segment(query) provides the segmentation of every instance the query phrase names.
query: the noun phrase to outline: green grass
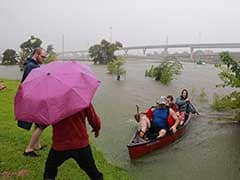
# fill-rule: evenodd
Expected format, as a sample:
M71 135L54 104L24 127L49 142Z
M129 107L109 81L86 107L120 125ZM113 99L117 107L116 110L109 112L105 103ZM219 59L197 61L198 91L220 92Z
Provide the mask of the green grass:
M47 149L38 152L41 156L37 158L32 158L23 156L23 152L28 142L32 132L29 132L17 127L16 122L14 118L14 112L13 108L14 98L19 82L20 81L16 81L4 80L4 84L8 87L5 90L0 92L0 157L0 179L22 179L35 180L42 179L45 163L49 150L51 146L51 127L48 127L43 133L41 137L42 144L47 144ZM126 171L109 163L104 157L102 153L97 150L95 146L91 144L95 161L98 168L104 175L104 179L114 180L115 179L121 179L125 180L132 179ZM77 163L73 160L67 160L59 169L57 179L66 180L70 180L89 179L85 173L78 167ZM19 171L25 171L26 173L22 172L22 175Z

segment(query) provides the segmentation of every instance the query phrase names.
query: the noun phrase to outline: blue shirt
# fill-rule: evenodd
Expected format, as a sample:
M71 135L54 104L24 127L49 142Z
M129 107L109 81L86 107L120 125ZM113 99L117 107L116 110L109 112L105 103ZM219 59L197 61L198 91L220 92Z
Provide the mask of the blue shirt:
M158 108L160 109L155 109L153 112L153 124L159 128L162 129L168 129L168 125L167 120L169 113L169 109L167 108Z

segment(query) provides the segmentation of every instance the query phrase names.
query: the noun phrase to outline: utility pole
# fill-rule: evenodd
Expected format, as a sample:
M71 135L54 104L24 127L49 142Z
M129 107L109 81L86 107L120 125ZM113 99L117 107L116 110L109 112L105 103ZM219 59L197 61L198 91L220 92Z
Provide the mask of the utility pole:
M166 45L168 45L168 34L166 37Z
M168 55L168 48L166 47L164 49L164 56L167 57ZM166 46L168 45L168 34L166 37Z

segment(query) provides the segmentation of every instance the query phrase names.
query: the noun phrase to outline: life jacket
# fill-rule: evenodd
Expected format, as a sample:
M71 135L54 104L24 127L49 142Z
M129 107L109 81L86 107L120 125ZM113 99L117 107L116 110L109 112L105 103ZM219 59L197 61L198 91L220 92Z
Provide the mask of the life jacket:
M169 108L167 107L163 108L158 108L153 111L153 124L159 128L164 129L168 129L168 125L167 121L169 113Z
M150 139L154 139L158 137L159 133L159 129L158 124L157 126L154 122L154 118L153 117L161 111L156 111L157 109L152 110L152 108L150 108L146 113L147 116L152 118L149 119L152 119L151 124L151 125L150 129L146 132L146 136ZM161 129L164 128L164 129L168 129L167 120L167 119L169 115L169 107L165 107L164 109L163 107L164 112L162 118L164 115L165 121L163 124L164 127L161 127Z

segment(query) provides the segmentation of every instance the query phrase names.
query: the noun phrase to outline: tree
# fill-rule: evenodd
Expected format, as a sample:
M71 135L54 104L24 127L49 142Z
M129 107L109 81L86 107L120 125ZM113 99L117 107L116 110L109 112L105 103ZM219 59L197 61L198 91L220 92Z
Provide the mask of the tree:
M55 52L51 52L53 53L48 54L47 59L46 57L45 63L49 63L56 60L57 58L57 54Z
M47 53L50 54L54 53L54 50L53 45L48 45L47 48Z
M102 40L100 44L97 44L90 47L89 50L90 57L93 59L95 65L96 64L106 64L117 59L117 56L114 55L114 52L122 48L122 44L120 42L112 43L109 42L105 40Z
M15 50L11 49L8 49L3 52L2 64L9 65L16 64L17 62L17 54Z
M28 57L29 57L35 48L40 47L41 47L42 41L42 40L32 35L28 40L24 42L20 45L20 49L21 49L19 53L19 63L20 69L22 72L23 68L23 65Z
M117 59L114 59L116 60L110 62L109 64L108 62L107 68L110 74L116 74L117 76L117 80L121 81L120 80L120 77L121 75L126 74L126 70L122 67L125 62L123 58L121 57L117 57Z
M180 74L183 67L181 63L177 61L176 62L168 61L164 61L157 66L156 67L152 66L151 67L150 69L145 71L145 76L146 76L150 77L155 78L156 81L160 81L162 83L166 85L169 84L174 77L174 75L176 75Z
M38 38L32 35L33 36L29 37L31 38L21 44L20 46L21 50L23 50L30 55L33 51L35 48L40 47L41 47L42 41Z
M26 60L29 54L24 50L20 50L22 51L19 51L19 55L18 58L20 70L23 71L24 67L24 63Z
M57 55L54 51L53 45L48 45L47 47L47 51L48 55L45 61L45 63L49 63L57 59Z
M223 81L223 84L216 86L221 87L230 86L236 88L240 88L240 67L239 63L230 56L229 52L223 52L219 54L220 58L220 60L224 63L222 64L218 64L215 66L221 70L219 74L220 79ZM229 95L221 97L217 95L216 94L212 105L212 107L216 110L220 111L222 110L226 110L231 109L229 110L237 109L235 118L240 122L240 92L238 91L234 91L229 94Z
M224 84L218 86L224 86L222 87L229 86L239 88L240 86L240 67L239 63L230 56L229 52L223 52L219 54L220 58L224 65L220 64L216 64L215 66L219 68L221 71L219 74L220 79L222 80Z

